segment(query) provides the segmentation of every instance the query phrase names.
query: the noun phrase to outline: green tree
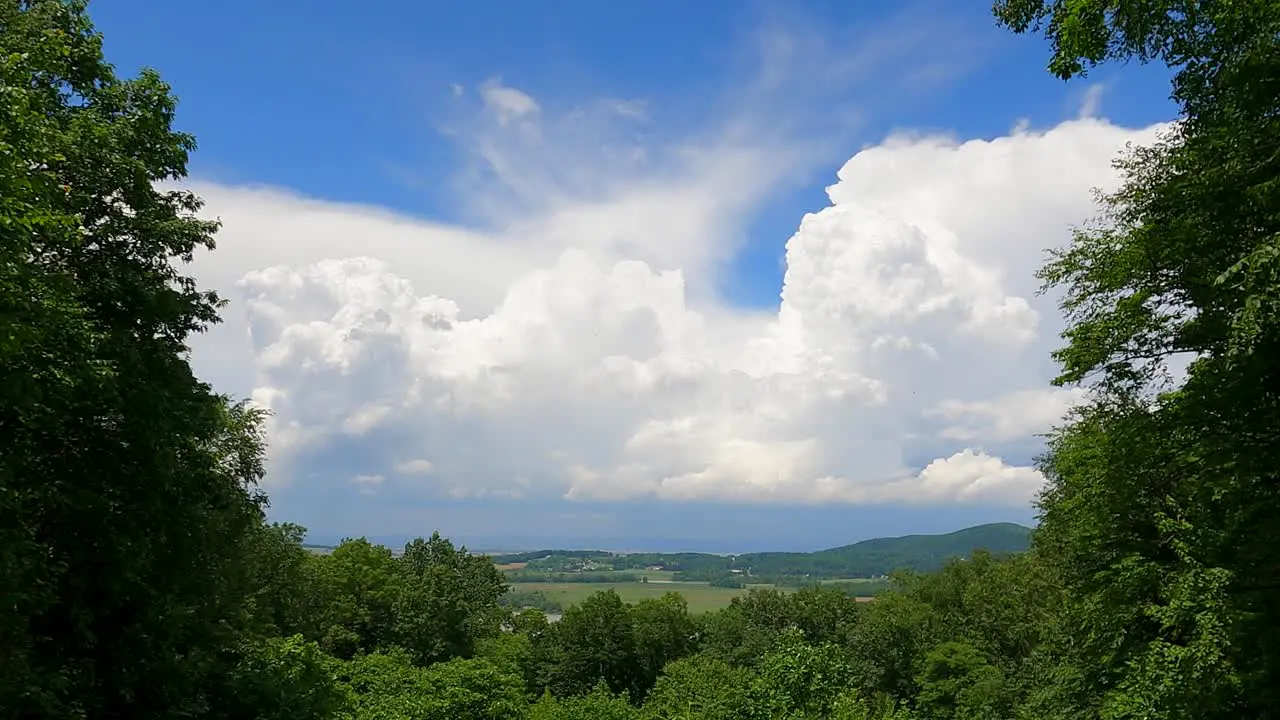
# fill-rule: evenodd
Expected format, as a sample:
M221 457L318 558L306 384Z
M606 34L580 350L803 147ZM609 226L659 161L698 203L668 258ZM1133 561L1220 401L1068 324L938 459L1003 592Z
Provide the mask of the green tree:
M754 588L744 595L735 597L727 608L698 618L698 630L703 652L737 666L752 666L771 649L785 630L794 627L793 607L786 593L771 589Z
M810 643L834 643L842 645L847 643L856 626L859 616L859 603L848 597L842 590L815 585L800 589L787 598L793 623Z
M347 663L342 676L357 697L354 716L356 720L515 720L522 717L527 707L520 677L486 658L457 659L424 668L415 665L409 653L398 648L388 652L360 656Z
M631 609L613 589L593 594L580 604L568 608L559 622L555 623L547 639L554 643L556 664L550 671L549 686L554 694L562 697L587 693L602 680L612 693L621 693L635 686L639 668Z
M1049 68L1062 77L1077 76L1099 61L1133 59L1165 62L1174 72L1172 95L1182 109L1178 124L1158 144L1129 152L1119 165L1125 184L1103 200L1101 217L1055 254L1041 274L1047 286L1061 288L1069 321L1058 383L1089 382L1097 399L1054 436L1042 465L1051 482L1044 497L1036 550L1051 562L1064 591L1063 611L1048 634L1057 669L1036 699L1039 713L1062 717L1217 718L1262 716L1280 705L1280 559L1273 550L1280 537L1280 181L1280 6L1270 0L1196 3L1107 0L1005 0L995 5L1000 20L1018 33L1042 27L1054 46ZM1179 388L1163 380L1166 360L1179 355L1195 358Z
M226 648L236 645L243 617L238 571L249 533L260 521L262 499L251 488L262 473L261 414L222 399L194 377L187 361L187 339L216 320L220 300L182 272L182 263L212 245L216 223L198 219L199 198L161 183L183 178L194 139L171 128L176 100L154 71L121 80L103 58L101 41L79 0L6 0L0 3L0 369L0 703L7 715L27 717L167 717L204 712Z
M784 634L774 650L761 659L755 680L751 686L752 704L752 717L771 720L823 718L830 714L841 696L851 690L852 672L839 648L832 645L809 645L798 631L792 630Z
M531 700L536 699L543 690L534 683L530 683L528 678L533 661L533 644L527 635L516 632L503 632L493 636L480 639L476 644L474 657L486 659L506 672L521 679L526 696Z
M339 658L348 659L360 653L368 653L391 647L395 636L393 606L398 592L400 579L395 559L389 549L362 539L344 539L331 554L315 556L316 573L325 601L318 639L322 648Z
M632 705L625 696L616 695L610 692L603 682L584 695L558 699L547 693L529 709L527 720L641 720L642 716L641 711Z
M216 716L231 718L255 718L259 720L342 720L349 717L355 699L346 685L339 681L341 662L323 653L315 643L304 640L299 634L285 638L272 638L255 642L239 652L239 660L230 673L225 696L219 700Z
M922 671L917 681L920 687L916 704L922 717L931 720L1002 720L1010 715L1011 707L1003 673L976 649L963 643L946 642L931 650L924 659Z
M555 683L557 669L563 657L563 651L557 631L541 611L529 609L513 615L508 623L512 633L526 640L529 646L522 664L522 672L528 692L534 696L539 696L550 689Z
M322 620L325 609L326 592L319 575L320 561L318 557L303 546L306 529L291 523L263 523L252 533L246 557L241 565L247 586L246 610L252 618L255 633L264 637L286 637L299 633L309 639L318 640L322 637Z
M848 648L851 669L859 689L869 694L884 693L897 698L913 698L917 691L915 680L921 660L928 649L947 639L952 630L938 610L923 598L899 590L881 594L862 615Z
M656 720L738 720L749 716L752 701L749 689L753 678L750 671L732 666L719 659L702 655L695 655L668 663L644 704L645 715Z
M695 645L695 629L687 609L687 603L679 593L665 593L662 597L640 601L631 610L636 666L631 689L632 697L639 701L646 696L668 663L692 653Z
M397 563L399 576L392 606L394 642L410 651L418 663L424 665L449 658L470 656L477 638L491 636L498 632L504 613L500 608L500 600L507 590L503 577L487 556L474 556L435 533L429 540L417 539L407 544Z

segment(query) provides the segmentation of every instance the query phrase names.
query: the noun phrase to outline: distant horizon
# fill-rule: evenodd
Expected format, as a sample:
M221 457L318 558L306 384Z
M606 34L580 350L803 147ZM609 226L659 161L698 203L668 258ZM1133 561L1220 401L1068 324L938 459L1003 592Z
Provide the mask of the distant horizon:
M899 534L877 534L856 538L843 543L805 549L784 549L776 547L764 547L736 550L706 549L706 541L694 541L690 546L680 539L653 539L646 543L627 546L610 544L604 540L597 542L586 539L563 538L563 542L535 542L479 543L461 542L442 533L442 536L476 554L492 555L511 554L547 550L576 551L596 551L621 554L662 553L696 553L726 556L765 552L814 552L851 545L870 540L922 536L939 536L983 526L1005 524L1034 529L1036 524L1010 521L994 521L967 525L940 532L911 532ZM330 548L337 546L343 538L364 538L375 544L397 550L417 537L429 537L431 532L418 535L398 535L394 534L374 535L314 536L309 533L304 544L309 547Z
M897 504L873 506L804 506L647 501L609 502L575 502L566 507L550 501L496 502L480 499L445 502L426 500L387 508L347 505L342 513L324 512L323 499L286 513L273 506L268 514L272 521L293 522L306 527L309 543L333 545L344 537L362 537L394 547L419 536L427 537L434 531L467 548L563 549L600 548L662 552L704 552L722 554L772 551L809 552L874 538L942 534L989 523L1010 522L1025 526L1036 525L1035 509Z

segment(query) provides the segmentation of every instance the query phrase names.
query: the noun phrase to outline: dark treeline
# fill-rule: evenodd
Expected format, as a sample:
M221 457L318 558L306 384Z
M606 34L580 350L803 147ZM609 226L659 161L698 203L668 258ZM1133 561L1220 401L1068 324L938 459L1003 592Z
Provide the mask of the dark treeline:
M527 552L493 555L494 563L502 565L521 563L528 563L555 557L583 560L611 558L614 553L598 550L541 550Z
M154 71L121 79L103 58L101 41L78 0L0 0L0 581L0 717L12 720L248 720L595 720L606 719L1229 720L1280 717L1280 269L1280 5L1273 1L999 0L996 19L1016 33L1043 30L1052 44L1051 71L1065 80L1105 61L1155 61L1171 68L1179 119L1155 145L1129 149L1119 161L1120 187L1100 200L1101 215L1052 255L1040 278L1060 295L1067 322L1057 383L1087 385L1089 398L1052 433L1040 465L1047 478L1030 550L1001 557L979 553L929 572L899 572L873 603L857 603L837 589L754 590L717 613L692 617L678 594L627 605L612 591L599 592L551 623L537 610L515 612L501 604L508 585L492 563L438 537L410 542L401 553L354 539L323 555L304 549L302 528L265 522L263 414L195 379L187 359L189 338L217 321L221 300L181 272L184 261L212 246L218 224L198 218L200 199L170 182L184 178L194 139L172 129L176 100ZM1164 360L1190 357L1184 379L1169 381Z
M526 591L511 589L500 598L500 603L505 607L521 610L527 608L536 609L546 613L560 614L564 609L561 603L548 597L542 591Z
M841 592L850 597L872 597L890 588L893 584L887 579L880 580L847 582L838 581L821 583L820 587ZM788 587L786 584L779 587Z
M554 583L558 582L581 583L597 583L641 582L642 576L628 573L596 572L583 572L579 573L559 572L510 571L503 573L509 583Z

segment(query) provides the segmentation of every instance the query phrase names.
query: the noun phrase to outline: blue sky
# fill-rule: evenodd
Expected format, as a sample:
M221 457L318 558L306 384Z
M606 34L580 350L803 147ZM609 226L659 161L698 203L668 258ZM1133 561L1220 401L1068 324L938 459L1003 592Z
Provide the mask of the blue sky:
M1058 323L1051 299L1035 298L1030 277L1040 250L1065 241L1067 225L1088 218L1088 188L1113 181L1107 162L1119 147L1172 117L1165 71L1140 66L1103 67L1081 82L1061 83L1045 73L1046 43L996 28L984 3L798 3L400 3L274 2L171 3L119 0L90 5L110 59L123 74L155 66L181 99L177 125L199 138L191 178L226 224L218 259L196 264L196 273L231 299L226 326L196 345L194 362L220 388L273 406L272 515L308 525L317 540L364 534L394 541L437 528L477 547L566 544L723 550L817 548L878 535L944 531L992 520L1030 521L1027 466L1045 429L1026 419L1053 417L1063 398L1044 396ZM880 356L887 346L924 348L930 362ZM678 272L684 288L668 299L663 278ZM1007 346L980 329L1019 329ZM416 330L427 315L441 336Z

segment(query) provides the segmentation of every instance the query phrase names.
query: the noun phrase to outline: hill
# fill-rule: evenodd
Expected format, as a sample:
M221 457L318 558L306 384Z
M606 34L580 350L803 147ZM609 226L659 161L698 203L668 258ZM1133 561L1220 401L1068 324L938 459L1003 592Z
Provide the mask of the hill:
M519 574L533 579L547 572L556 574L654 569L677 572L683 580L710 580L732 574L777 580L798 579L865 578L886 575L897 569L927 571L939 568L950 558L969 556L973 551L981 549L1000 554L1019 552L1029 548L1031 529L1014 523L995 523L977 526L945 534L870 539L849 545L813 552L769 552L727 556L704 553L640 553L616 554L595 550L545 550L496 556L492 559L499 565L520 565Z
M874 577L887 574L898 569L929 571L938 569L950 558L967 556L980 549L999 554L1025 551L1029 546L1032 529L1012 523L993 523L938 535L913 535L891 538L870 539L850 545L808 553L762 553L739 556L737 561L750 568L754 575L786 575L807 574L817 577Z

